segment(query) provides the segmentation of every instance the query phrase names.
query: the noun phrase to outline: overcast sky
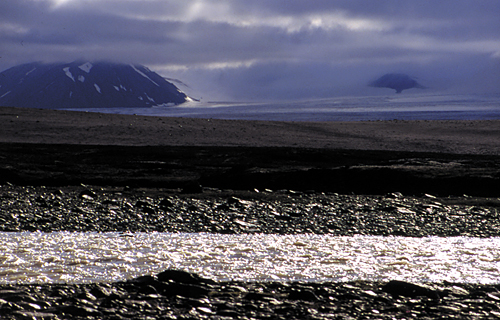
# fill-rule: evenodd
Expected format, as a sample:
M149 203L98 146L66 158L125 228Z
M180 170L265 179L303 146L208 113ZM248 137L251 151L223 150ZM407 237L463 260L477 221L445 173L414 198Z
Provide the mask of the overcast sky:
M31 61L68 62L79 59L102 60L142 64L164 76L180 79L190 85L193 95L208 100L300 99L350 95L391 94L391 90L366 87L367 82L389 72L408 73L429 88L426 92L500 92L500 0L226 0L0 0L0 70ZM403 93L419 92L414 88Z

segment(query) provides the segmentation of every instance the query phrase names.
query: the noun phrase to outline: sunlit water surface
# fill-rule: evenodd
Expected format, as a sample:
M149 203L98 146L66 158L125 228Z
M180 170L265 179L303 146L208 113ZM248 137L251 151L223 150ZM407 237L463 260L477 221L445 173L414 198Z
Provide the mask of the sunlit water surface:
M426 282L499 283L500 255L500 238L438 237L413 238L403 237L364 236L344 237L328 235L268 235L262 234L228 235L201 233L80 233L58 232L51 233L31 232L14 233L0 232L0 283L44 283L67 282L74 283L112 281L118 281L159 272L168 268L175 268L197 273L204 277L216 280L273 281L334 281L368 280L381 281L396 279L417 282Z

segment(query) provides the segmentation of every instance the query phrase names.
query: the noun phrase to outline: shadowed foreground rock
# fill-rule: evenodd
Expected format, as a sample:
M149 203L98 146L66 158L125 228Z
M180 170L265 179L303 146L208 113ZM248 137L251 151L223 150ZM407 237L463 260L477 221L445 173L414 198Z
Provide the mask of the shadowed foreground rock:
M301 283L216 282L183 271L167 270L157 275L145 276L123 282L112 283L59 285L0 285L0 313L3 319L276 319L404 319L412 318L429 319L456 319L500 318L500 285L454 284L449 283L420 285L403 282L378 283L374 282L327 283Z

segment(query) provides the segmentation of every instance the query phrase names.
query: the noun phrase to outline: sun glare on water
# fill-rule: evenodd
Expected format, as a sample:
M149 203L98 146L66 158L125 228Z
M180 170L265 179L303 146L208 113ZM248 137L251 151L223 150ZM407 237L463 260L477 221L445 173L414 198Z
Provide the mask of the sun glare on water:
M387 281L391 279L418 282L457 282L498 283L498 273L500 269L500 238L477 238L457 237L445 238L433 237L417 238L366 236L344 237L308 234L296 235L268 235L264 234L236 235L173 233L137 233L131 234L109 233L70 233L66 232L44 233L38 232L8 233L2 232L0 236L0 283L35 283L119 281L148 274L154 274L170 268L185 270L216 280L271 281L328 281L341 282L359 280Z

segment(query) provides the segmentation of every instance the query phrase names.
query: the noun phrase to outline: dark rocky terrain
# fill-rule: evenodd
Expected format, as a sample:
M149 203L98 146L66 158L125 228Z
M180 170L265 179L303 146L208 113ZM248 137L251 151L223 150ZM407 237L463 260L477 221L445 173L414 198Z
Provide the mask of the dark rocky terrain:
M496 156L401 152L288 148L194 147L137 147L115 146L19 144L3 143L0 153L0 226L3 231L148 231L246 233L260 232L285 234L308 233L346 235L458 236L463 235L481 237L500 236L499 166ZM0 313L4 319L409 319L490 319L500 318L500 285L438 283L416 284L394 281L386 283L371 282L331 283L216 282L190 274L171 270L157 275L149 275L123 282L83 284L0 285Z
M297 234L306 233L343 235L392 235L417 237L428 236L464 236L483 237L500 236L500 198L454 197L435 197L431 195L416 197L394 193L386 195L341 195L334 193L303 192L290 190L280 190L274 191L267 189L261 191L227 190L208 188L173 189L85 186L56 188L50 187L27 187L4 185L0 187L0 231L60 231L105 232L113 231L128 232L204 232L238 234L244 233Z
M0 146L0 225L4 231L176 231L242 233L327 233L341 235L366 234L424 236L428 235L447 236L464 235L480 237L497 236L500 189L500 133L498 121L416 121L303 123L259 121L231 121L116 115L23 108L1 108ZM307 283L237 282L212 282L189 274L169 272L116 283L72 284L0 284L0 317L7 319L419 319L492 319L500 317L499 285L437 283L415 284L397 282Z
M316 192L332 192L342 194L355 194L382 195L395 192L418 196L428 193L437 196L461 196L500 197L500 164L496 155L461 155L445 153L323 149L279 147L243 147L189 146L112 146L45 144L0 143L0 183L10 182L15 185L38 186L77 186L83 184L99 186L135 187L174 189L200 190L199 186L222 189L243 190L265 189Z
M491 286L472 284L454 284L450 283L418 285L397 281L385 283L363 282L339 283L273 283L217 282L201 278L196 275L172 270L168 270L157 275L141 277L124 282L113 283L61 285L0 285L0 311L3 319L414 319L500 319L500 285Z

